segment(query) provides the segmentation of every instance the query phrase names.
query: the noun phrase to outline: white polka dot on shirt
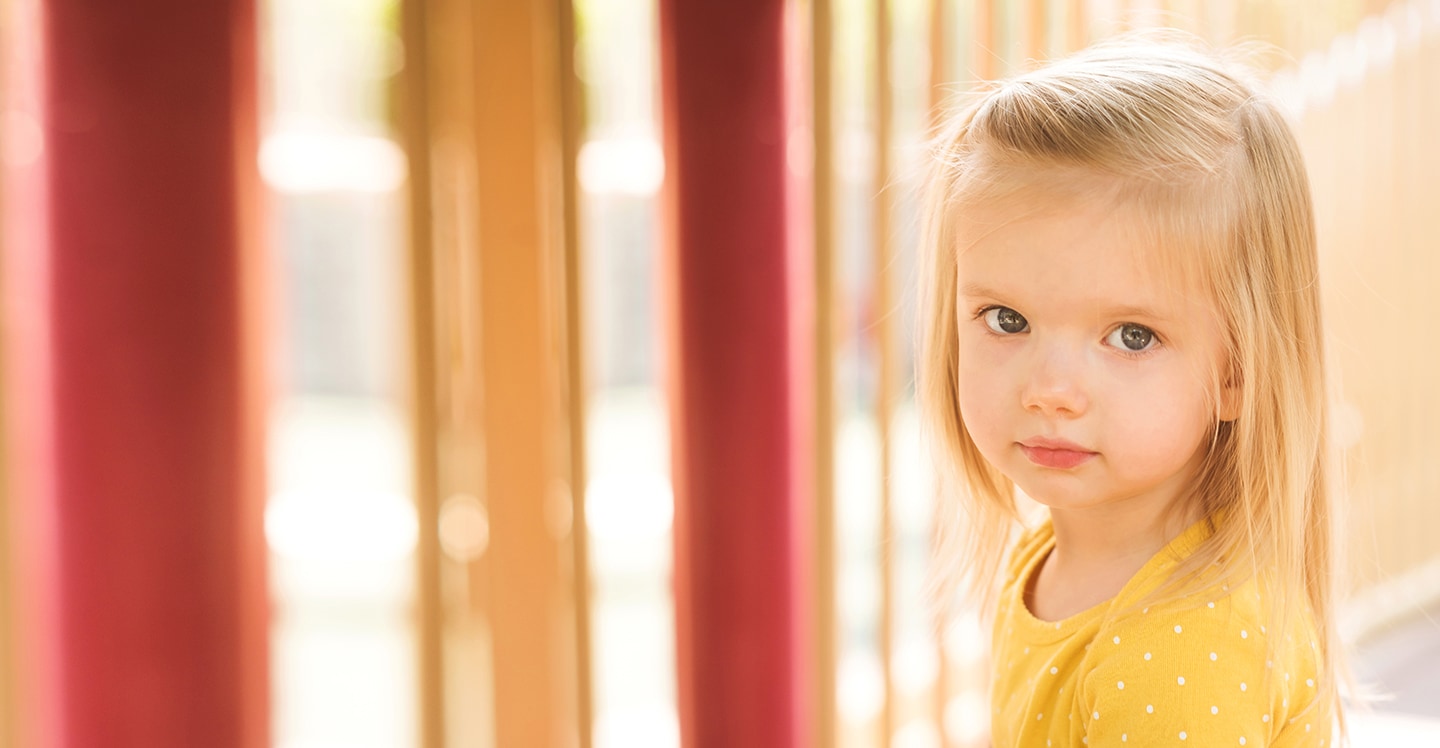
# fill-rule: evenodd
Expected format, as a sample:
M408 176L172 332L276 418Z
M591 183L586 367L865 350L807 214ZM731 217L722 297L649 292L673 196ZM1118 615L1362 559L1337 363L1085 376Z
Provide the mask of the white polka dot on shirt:
M1182 628L1179 624L1174 627L1174 632L1178 634L1182 632Z
M1187 734L1184 730L1179 733L1179 739L1183 741L1187 739Z
M1113 643L1117 645L1120 644L1120 638L1117 636L1113 638Z
M1311 679L1307 678L1306 683L1306 685L1310 687L1314 687L1315 684L1313 679Z
M1182 675L1177 678L1177 684L1180 685L1184 685L1185 683L1185 679Z
M1266 714L1262 716L1262 722L1268 723L1270 720L1270 714Z
M1212 715L1218 715L1218 706L1213 706L1212 705L1211 710Z
M1093 712L1092 718L1096 720L1100 719L1100 714L1098 710Z
M1246 745L1246 738L1242 735L1239 739L1239 744L1243 746L1244 745Z
M1247 690L1247 685L1245 682L1241 682L1240 685L1240 689L1242 692Z
M1053 666L1050 668L1050 672L1052 675L1057 673L1058 672L1058 668Z
M1146 708L1146 712L1153 715L1154 709L1153 705L1147 705Z
M1151 660L1152 656L1150 652L1146 652L1144 655L1144 659L1147 661Z
M1213 652L1211 652L1209 656L1211 661L1215 661L1219 658L1217 658L1217 653Z
M1242 639L1244 639L1248 638L1248 631L1244 630L1241 630L1240 635Z
M1123 690L1124 688L1124 683L1123 681L1119 681L1118 683L1117 681L1117 689Z

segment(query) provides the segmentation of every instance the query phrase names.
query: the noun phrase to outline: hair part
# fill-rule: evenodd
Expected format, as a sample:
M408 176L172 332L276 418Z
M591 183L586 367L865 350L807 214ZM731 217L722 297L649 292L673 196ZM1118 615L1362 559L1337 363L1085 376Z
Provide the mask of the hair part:
M1327 438L1328 401L1317 251L1312 203L1300 148L1277 106L1263 96L1250 69L1199 47L1194 37L1162 36L1127 35L983 90L938 133L927 181L921 241L917 391L939 486L932 586L942 613L948 614L954 590L964 589L988 615L998 594L1005 558L1023 524L1012 483L982 457L967 431L958 402L957 252L965 207L1042 189L1068 191L1075 185L1109 185L1116 203L1135 208L1157 261L1188 287L1202 290L1223 321L1227 364L1207 386L1218 409L1221 387L1237 388L1239 408L1232 421L1216 417L1191 511L1210 520L1215 531L1145 603L1183 597L1206 587L1255 579L1270 598L1273 631L1282 632L1306 608L1314 618L1322 679L1319 703L1338 705L1337 678L1346 678L1335 618L1337 483L1328 472L1338 467Z

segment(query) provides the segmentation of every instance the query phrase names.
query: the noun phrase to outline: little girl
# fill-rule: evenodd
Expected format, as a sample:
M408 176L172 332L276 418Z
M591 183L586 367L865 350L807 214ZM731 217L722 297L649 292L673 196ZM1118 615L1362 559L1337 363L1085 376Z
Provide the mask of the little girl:
M1105 44L996 86L958 115L942 136L928 189L922 291L919 393L951 506L939 552L995 612L992 738L996 746L1326 746L1335 741L1338 648L1331 594L1333 557L1326 432L1327 414L1315 230L1302 156L1277 107L1231 65L1189 45L1133 38ZM1024 532L1015 488L1044 508Z

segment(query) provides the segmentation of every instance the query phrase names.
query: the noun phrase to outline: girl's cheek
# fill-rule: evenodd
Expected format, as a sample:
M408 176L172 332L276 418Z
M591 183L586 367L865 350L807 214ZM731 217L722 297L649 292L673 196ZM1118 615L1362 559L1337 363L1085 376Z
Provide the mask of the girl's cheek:
M959 352L958 395L961 415L972 435L979 443L986 443L988 433L999 427L1007 405L1013 401L1008 383L1014 381L1014 375L1003 356L996 356L992 346L982 344L962 347Z

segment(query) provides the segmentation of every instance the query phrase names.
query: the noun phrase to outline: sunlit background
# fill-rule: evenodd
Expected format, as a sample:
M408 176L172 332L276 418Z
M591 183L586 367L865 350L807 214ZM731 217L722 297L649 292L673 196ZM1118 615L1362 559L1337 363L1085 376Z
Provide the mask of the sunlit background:
M276 390L267 421L271 731L275 748L427 748L495 745L495 696L511 677L490 649L493 617L505 615L492 574L568 594L555 630L579 635L547 662L566 725L534 727L535 745L671 748L680 744L672 557L671 415L667 410L660 18L652 0L576 0L543 6L516 2L510 12L530 15L554 59L514 61L552 75L577 108L536 109L548 159L570 159L577 280L538 292L557 321L572 309L581 373L557 419L582 430L583 487L557 479L541 497L560 557L556 567L487 568L501 522L480 487L486 465L446 456L507 435L478 433L478 328L505 322L477 297L477 249L464 226L482 174L459 164L483 151L465 128L476 110L498 102L466 98L491 71L463 63L498 4L415 0L427 13L409 15L400 0L269 0L260 6L260 172L268 197L265 244L272 256L270 366ZM829 203L797 201L795 223L826 222L814 250L833 259L833 334L816 350L833 364L831 430L815 437L833 467L834 569L835 608L816 614L837 636L817 714L832 716L835 745L928 748L988 745L987 634L970 611L934 636L925 595L931 497L911 388L917 183L927 130L952 93L1135 26L1176 25L1222 43L1244 38L1272 43L1273 90L1295 119L1314 180L1336 370L1345 397L1337 433L1350 449L1352 596L1342 612L1359 673L1394 695L1357 724L1357 745L1429 745L1440 732L1440 559L1433 542L1440 482L1432 424L1440 414L1432 341L1440 309L1430 288L1440 271L1432 241L1439 150L1430 135L1440 123L1440 1L1217 2L902 0L786 1L794 94L787 163L798 190L828 190ZM34 123L6 109L6 163L33 159ZM415 279L417 204L432 221L434 283ZM426 189L416 202L415 143L427 147ZM835 50L824 65L811 56L822 30ZM416 458L435 460L434 484L421 480ZM433 409L434 434L417 432L422 409ZM416 485L437 486L428 505ZM426 77L406 67L425 59ZM431 119L406 118L425 105Z

